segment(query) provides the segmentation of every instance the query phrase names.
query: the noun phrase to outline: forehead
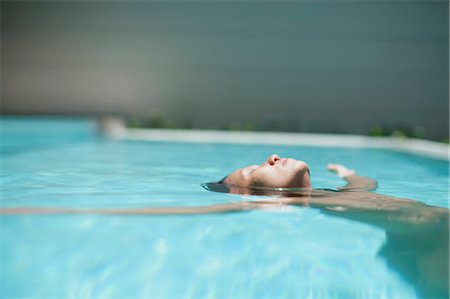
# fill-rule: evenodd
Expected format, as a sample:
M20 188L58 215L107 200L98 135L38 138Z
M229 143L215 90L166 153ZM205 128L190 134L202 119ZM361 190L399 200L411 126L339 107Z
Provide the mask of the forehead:
M252 175L250 171L253 169L261 167L258 165L250 165L245 167L238 169L230 174L226 179L225 183L232 185L241 185L241 186L245 185L251 181L251 179Z
M237 182L238 181L240 176L241 176L240 173L242 170L242 168L239 169L231 173L226 177L225 182L229 184L233 184Z
M250 166L238 169L230 174L228 176L226 179L226 183L231 184L240 184L245 181L246 178L245 177L243 174L243 170Z

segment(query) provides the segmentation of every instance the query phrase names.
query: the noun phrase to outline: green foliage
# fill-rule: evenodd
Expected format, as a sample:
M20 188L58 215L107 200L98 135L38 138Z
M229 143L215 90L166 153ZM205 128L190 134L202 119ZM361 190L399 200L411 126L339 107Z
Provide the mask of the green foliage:
M135 117L131 118L127 123L127 127L132 128L141 128L141 120L139 118Z
M232 121L226 128L231 131L256 131L258 130L256 125L253 123L249 122L241 123L236 121Z
M372 127L369 132L369 136L379 137L384 136L390 136L400 138L413 138L422 139L426 138L426 130L422 127L418 126L418 127L411 128L410 126L402 124L403 125L399 125L392 127L384 127L377 125Z
M380 126L375 126L370 130L369 134L370 136L374 136L378 137L382 136L386 136L386 134L382 127Z

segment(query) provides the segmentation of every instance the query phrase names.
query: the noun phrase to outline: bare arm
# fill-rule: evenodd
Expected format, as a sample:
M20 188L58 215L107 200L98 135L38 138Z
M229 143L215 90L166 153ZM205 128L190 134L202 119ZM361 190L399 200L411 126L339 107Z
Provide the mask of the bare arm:
M351 189L364 190L368 191L373 190L377 188L377 183L374 179L367 177L360 176L353 170L351 170L342 165L338 164L328 164L328 170L332 171L337 173L337 175L343 178L347 181L347 185L339 189L343 190L347 190Z
M232 203L230 204L217 205L200 207L172 207L136 208L108 209L84 209L62 208L40 207L18 208L0 208L0 215L34 214L86 214L109 215L175 215L198 214L223 213L244 211L252 208L251 205L244 203Z
M56 215L61 214L107 215L192 215L205 214L224 213L243 212L255 209L259 209L270 208L284 203L283 200L266 200L268 201L248 202L240 202L207 206L185 207L153 207L131 208L105 209L83 209L63 208L41 207L30 207L8 208L0 208L0 215L12 215L35 214L49 215L50 214Z
M377 183L374 179L367 177L360 176L355 174L355 175L348 176L343 178L347 181L347 185L344 186L339 189L343 190L352 189L366 190L368 191L373 190L377 188Z

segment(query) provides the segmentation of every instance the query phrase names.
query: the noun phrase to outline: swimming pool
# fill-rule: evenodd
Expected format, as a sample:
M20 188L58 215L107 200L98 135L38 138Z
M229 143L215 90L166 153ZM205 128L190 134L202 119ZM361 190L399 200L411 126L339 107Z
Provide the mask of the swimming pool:
M423 291L406 279L402 272L388 264L379 252L386 240L384 230L366 224L327 215L314 208L286 207L278 209L226 214L191 216L151 216L35 215L1 216L0 238L1 242L0 294L2 298L44 297L85 298L109 298L230 297L253 298L275 297L292 298L421 298ZM247 196L206 192L199 184L217 179L241 166L262 162L271 153L305 159L311 166L314 187L331 188L343 185L343 181L325 170L328 162L339 162L379 181L379 193L419 200L431 205L446 207L448 203L449 162L385 150L305 147L289 146L121 141L105 138L97 134L94 121L78 119L52 119L3 117L1 121L2 132L1 167L1 207L45 206L93 208L160 206L199 206L254 199Z

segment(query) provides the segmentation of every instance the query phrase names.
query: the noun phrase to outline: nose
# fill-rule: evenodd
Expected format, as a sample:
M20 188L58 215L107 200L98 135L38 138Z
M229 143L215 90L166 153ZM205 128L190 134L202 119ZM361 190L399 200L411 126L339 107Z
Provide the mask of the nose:
M269 163L269 165L274 165L278 160L282 160L281 159L277 154L273 154L268 158L267 163Z

